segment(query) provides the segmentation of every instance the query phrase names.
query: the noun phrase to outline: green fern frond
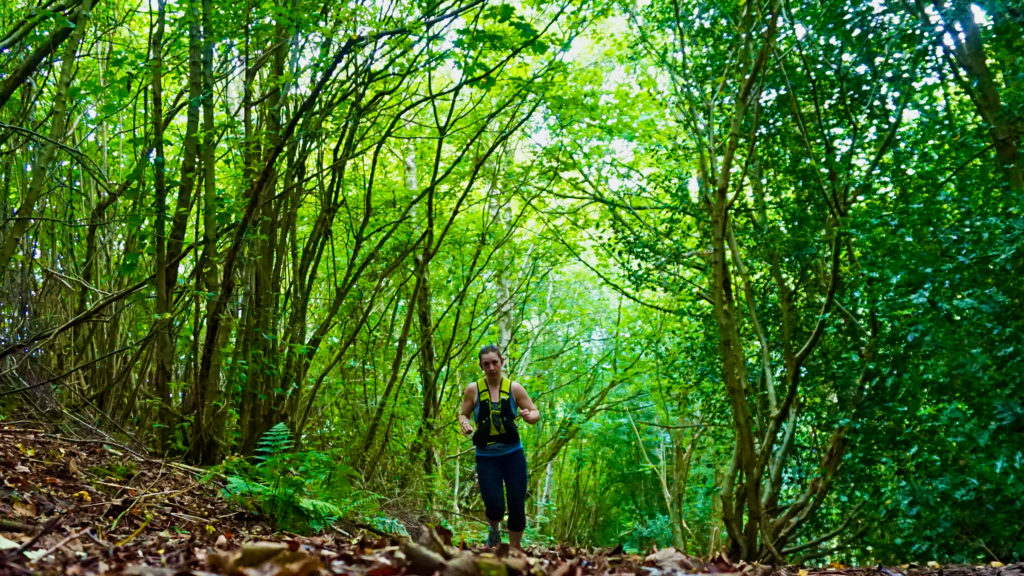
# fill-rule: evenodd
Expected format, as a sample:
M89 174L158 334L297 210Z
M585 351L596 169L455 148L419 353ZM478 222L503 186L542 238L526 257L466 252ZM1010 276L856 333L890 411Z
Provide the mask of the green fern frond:
M255 458L258 463L262 463L274 456L288 451L292 448L293 444L290 431L285 423L280 422L268 430L262 435L257 443L255 450Z
M343 516L344 512L336 505L332 503L317 499L307 498L301 498L299 501L299 507L312 516L323 518L335 518Z
M226 484L223 491L230 495L244 495L248 494L257 495L264 495L270 493L270 488L263 484L256 482L237 476L229 476L226 480Z

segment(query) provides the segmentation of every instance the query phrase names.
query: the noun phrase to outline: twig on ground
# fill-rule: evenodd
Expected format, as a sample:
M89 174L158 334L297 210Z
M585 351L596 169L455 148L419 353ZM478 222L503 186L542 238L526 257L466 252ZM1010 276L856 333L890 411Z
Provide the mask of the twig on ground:
M68 536L51 548L47 550L40 555L32 559L30 563L35 563L56 551L68 543L79 538L90 530L90 528L85 528Z
M116 544L116 546L121 547L129 543L139 535L143 531L146 529L153 519L153 515L148 515L145 521L130 535Z
M202 524L208 523L208 520L196 516L167 511L161 511L161 513L167 515L184 520L188 522Z
M10 555L15 556L32 546L37 542L45 535L54 530L61 521L63 517L60 515L56 515L48 521L39 532L32 538L24 543L18 548L13 551Z
M56 439L81 444L98 444L105 445L123 450L135 457L141 460L151 460L128 446L110 440L102 439L78 439L60 435L48 434Z
M109 529L108 532L112 532L117 526L120 521L126 514L137 506L144 499L159 496L165 496L185 492L192 489L195 485L195 482L193 484L183 489L151 493L145 493L138 496L131 505L118 515Z
M12 562L6 562L2 565L7 569L13 569L17 571L22 574L33 575L34 573L33 571ZM0 560L4 560L3 554L0 554Z
M437 511L445 514L449 514L458 516L469 520L481 523L486 525L487 521L475 516L452 510L446 509L437 509Z
M37 525L34 525L6 519L0 518L0 529L7 531L20 532L33 532L39 528Z

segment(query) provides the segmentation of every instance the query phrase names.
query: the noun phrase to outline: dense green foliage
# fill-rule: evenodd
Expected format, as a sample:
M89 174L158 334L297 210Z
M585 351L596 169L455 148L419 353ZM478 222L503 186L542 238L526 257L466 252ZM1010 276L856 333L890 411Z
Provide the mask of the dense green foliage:
M344 454L338 450L294 452L290 432L282 422L264 432L257 444L253 464L237 458L225 461L226 478L224 492L226 497L266 516L279 528L293 531L322 530L343 517L371 516L374 508L373 496L357 493L350 480L355 471L344 464Z
M676 547L697 555L725 551L738 560L1007 561L1024 557L1024 245L1024 8L1012 0L835 2L763 0L318 2L73 0L57 4L15 0L0 7L0 419L32 415L75 430L97 426L151 449L225 472L225 495L290 530L319 530L344 516L399 531L403 523L442 522L469 540L483 537L472 452L455 423L461 389L479 377L476 350L497 343L542 413L541 423L522 432L531 472L527 542Z

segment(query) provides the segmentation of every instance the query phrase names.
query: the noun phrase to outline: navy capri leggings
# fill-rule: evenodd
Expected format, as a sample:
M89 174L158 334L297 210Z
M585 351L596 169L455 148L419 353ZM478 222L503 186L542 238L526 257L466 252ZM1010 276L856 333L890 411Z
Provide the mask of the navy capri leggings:
M523 449L501 456L476 456L478 482L484 503L486 517L491 521L502 521L506 508L506 497L508 513L507 530L515 532L522 532L526 526L525 505L527 486L527 465Z

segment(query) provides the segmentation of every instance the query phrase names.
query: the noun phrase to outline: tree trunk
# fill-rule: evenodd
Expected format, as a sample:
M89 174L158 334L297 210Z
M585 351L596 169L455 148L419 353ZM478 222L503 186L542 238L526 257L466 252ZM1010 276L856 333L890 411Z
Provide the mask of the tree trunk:
M762 470L758 465L759 455L752 412L748 402L748 378L745 355L739 328L727 239L730 227L732 171L750 105L757 98L754 88L760 78L774 39L779 9L778 3L771 3L765 17L764 33L755 32L762 23L757 20L755 2L744 4L742 20L744 44L739 50L740 60L736 76L738 83L729 125L729 131L720 151L714 148L707 151L711 159L721 153L721 163L713 173L705 175L705 181L713 182L709 203L712 282L711 291L714 316L718 331L722 374L733 417L735 440L733 461L721 487L723 519L730 542L730 556L739 560L753 561L761 559L761 548L759 539L762 517L760 502L762 483ZM767 438L761 444L760 450L771 450L771 439ZM755 37L761 40L761 46L754 46Z
M279 337L289 338L279 332L277 324L277 297L280 287L280 261L287 257L285 236L278 231L280 220L291 220L282 208L294 193L285 192L280 200L273 201L278 179L277 169L270 163L271 172L264 185L254 192L259 195L253 221L259 232L250 244L245 273L247 288L243 293L243 318L239 332L234 369L245 371L240 401L241 453L250 454L261 435L277 422L286 420L284 404L287 395L298 390L282 389L291 380L283 374L281 355L289 353L280 347ZM272 48L271 66L266 83L269 87L260 116L266 119L265 133L267 153L282 145L282 121L286 101L282 85L285 66L290 47L287 29L279 22L267 42ZM248 141L247 148L246 181L254 181L259 171L257 163L268 161L258 155L260 137L251 133L252 127L247 127ZM289 174L295 169L295 162L290 162ZM298 296L308 300L308 293Z
M424 472L429 475L433 469L435 457L434 428L440 400L437 396L437 378L433 329L433 316L431 304L430 271L430 262L433 255L434 196L432 184L428 190L425 219L425 235L422 248L414 263L414 273L416 280L417 291L414 297L416 312L417 330L419 338L417 364L422 390L422 400L421 421L413 453L415 459L422 455ZM405 187L414 197L419 188L415 150L415 146L409 145L404 161L405 177Z
M228 337L231 319L226 310L230 303L222 300L230 297L222 292L217 241L218 237L215 168L215 145L216 129L214 121L213 82L213 55L212 0L201 0L202 38L202 93L203 137L200 157L203 170L203 250L200 260L200 273L205 294L210 294L206 309L206 332L201 353L200 370L194 383L195 405L193 434L188 454L189 458L196 463L209 464L218 463L223 454L224 446L223 433L227 409L220 383L221 367L223 363L223 349ZM196 11L194 5L197 0L192 1L194 15Z
M22 196L20 204L13 218L13 222L5 232L0 243L0 273L6 274L7 269L21 239L32 222L35 215L35 205L50 183L51 172L58 145L67 138L68 104L68 92L74 75L77 51L84 35L93 0L84 0L77 12L76 24L72 33L69 29L70 40L65 48L53 100L50 134L39 155L32 163L32 174L29 186ZM1 98L0 108L7 99ZM16 76L11 76L7 81L12 81Z
M955 59L967 77L965 88L973 101L980 116L989 127L989 134L996 152L997 161L1006 175L1009 186L1016 190L1024 190L1024 158L1021 154L1020 147L1024 119L1019 112L1010 109L1003 105L998 86L988 63L989 58L982 40L980 27L976 21L970 4L956 0L951 8L946 8L944 0L935 0L935 6L946 22L944 27L953 44ZM957 30L954 23L959 25L962 33Z
M173 334L173 286L168 285L168 268L166 235L167 223L164 137L163 122L163 95L162 84L163 64L162 45L166 15L165 0L157 0L157 23L152 35L151 53L153 120L155 237L154 242L154 278L156 298L154 305L154 324L153 328L155 343L152 378L154 391L158 404L155 422L157 429L156 435L158 451L167 452L170 447L170 428L173 424L170 409L170 383L172 379L175 350Z
M375 443L378 429L390 402L392 394L402 372L401 368L415 312L415 296L419 289L418 282L416 282L406 306L406 311L399 336L387 383L370 420L359 449L354 458L354 467L360 471L369 458L371 450ZM398 303L396 298L396 307Z
M24 85L29 76L34 73L40 64L60 47L69 37L73 37L72 41L73 47L65 49L65 57L69 54L73 56L77 49L77 44L81 41L84 28L93 5L92 0L85 0L76 12L62 25L47 35L45 40L30 54L21 63L0 85L0 109L2 109L16 90ZM64 57L63 62L66 67L70 61ZM10 46L3 46L0 50L6 50ZM70 62L74 62L73 57Z

